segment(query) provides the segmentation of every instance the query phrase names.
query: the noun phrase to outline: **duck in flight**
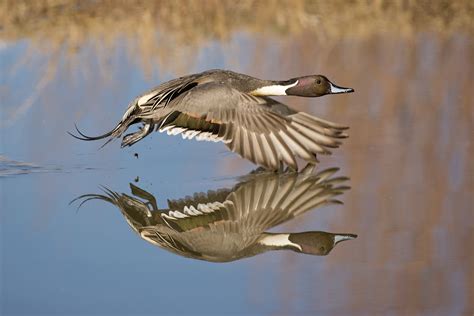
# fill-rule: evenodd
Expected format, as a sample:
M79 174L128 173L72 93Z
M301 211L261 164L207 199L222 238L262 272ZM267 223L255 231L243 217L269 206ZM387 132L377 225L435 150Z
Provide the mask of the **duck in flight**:
M249 257L272 250L288 250L313 255L327 255L339 242L354 239L357 235L346 233L333 233L320 231L275 233L267 232L270 228L284 223L317 207L333 203L341 203L335 198L349 188L343 184L349 179L345 177L333 177L338 168L327 169L317 174L313 174L314 166L308 165L302 172L268 173L250 174L231 189L221 189L204 193L196 193L192 196L176 200L168 200L168 207L160 209L154 196L148 192L130 183L132 195L114 192L104 187L105 194L87 194L74 199L81 201L80 206L89 200L99 199L110 203L118 208L131 228L143 239L154 245L181 256L196 259L215 262L229 262Z
M330 148L337 148L341 143L341 139L346 138L346 127L297 111L269 97L283 95L309 97L317 97L329 94L353 93L353 88L344 88L336 85L323 75L312 75L295 78L284 81L262 80L243 74L222 70L210 70L204 72L181 77L164 83L135 98L129 105L120 122L110 131L102 135L93 137L84 135L76 126L78 135L70 134L76 138L89 141L109 138L105 144L116 138L120 138L131 125L142 123L142 127L136 132L123 136L121 147L131 146L154 131L165 132L169 135L181 134L184 139L192 139L225 143L230 150L259 165L271 170L277 170L286 165L292 169L297 170L296 156L310 163L318 162L316 154L330 154Z

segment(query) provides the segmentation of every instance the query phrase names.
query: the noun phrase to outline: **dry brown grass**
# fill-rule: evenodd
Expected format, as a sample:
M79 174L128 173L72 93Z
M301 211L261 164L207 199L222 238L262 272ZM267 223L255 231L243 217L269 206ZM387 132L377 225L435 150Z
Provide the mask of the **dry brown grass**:
M31 1L27 0L5 0L0 3L1 39L9 41L26 38L45 42L49 45L53 42L67 43L71 50L78 48L87 40L94 40L109 43L118 37L132 38L141 49L147 50L157 44L156 33L160 33L160 39L169 38L179 43L191 44L213 38L221 40L228 38L233 32L243 30L281 35L308 30L326 37L351 37L368 36L385 32L390 32L407 36L420 31L432 31L445 34L462 31L472 33L474 29L474 2L467 0L451 1L447 0L429 1L350 1L346 0L326 1L307 1L303 0L285 1L259 1L255 0L233 1L204 0L198 1L147 1L143 0L127 1L106 0L102 1L56 0Z
M140 0L130 1L106 0L102 1L56 0L31 1L26 0L5 0L0 3L0 19L2 23L2 38L16 39L30 37L68 33L79 27L85 33L92 32L112 34L119 32L133 33L143 24L153 29L169 32L181 39L190 40L212 37L224 38L230 33L243 27L257 31L270 29L279 33L285 33L317 25L334 34L347 34L351 36L383 31L411 32L425 30L433 30L439 32L450 32L464 30L473 31L474 2L467 0L450 1L446 0L430 1L385 1L381 0L375 1L358 0L312 1L301 0L291 1L259 1L255 0L233 1L202 0L198 1L148 1Z

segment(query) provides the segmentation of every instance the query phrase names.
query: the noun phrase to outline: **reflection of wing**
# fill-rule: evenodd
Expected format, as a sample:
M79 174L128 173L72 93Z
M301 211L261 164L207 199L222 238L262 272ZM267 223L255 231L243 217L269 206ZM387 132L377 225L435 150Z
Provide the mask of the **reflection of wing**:
M348 180L344 177L328 179L339 169L328 169L315 175L305 175L295 173L286 175L268 175L264 177L260 177L257 181L251 181L242 185L234 192L228 198L234 202L234 213L236 217L241 224L242 229L248 229L264 231L278 225L304 213L313 208L330 203L338 203L338 201L333 199L338 195L342 194L347 187L337 185Z
M190 196L176 200L168 200L169 210L161 213L162 219L171 227L179 232L188 231L198 227L202 228L207 226L211 223L229 220L229 215L226 204L227 198L231 191L228 189L221 189L217 191L209 191L206 193L195 193L191 198Z
M315 175L293 173L275 174L258 174L238 184L231 192L224 190L219 193L210 192L206 195L201 193L192 197L169 203L170 211L162 215L170 223L175 223L185 230L189 231L198 226L202 230L204 222L208 229L221 225L230 232L249 233L261 232L291 219L311 209L326 203L337 202L333 198L343 192L347 187L337 185L348 180L343 177L329 179L338 169L328 169ZM207 219L204 221L195 222L202 217ZM186 228L181 225L187 223Z

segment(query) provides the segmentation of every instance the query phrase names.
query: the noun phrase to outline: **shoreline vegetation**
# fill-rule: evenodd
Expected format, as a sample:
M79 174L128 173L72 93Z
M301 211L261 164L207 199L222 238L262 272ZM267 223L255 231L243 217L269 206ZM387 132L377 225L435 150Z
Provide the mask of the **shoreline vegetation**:
M118 37L135 36L139 33L143 38L136 41L145 41L149 35L152 39L155 32L170 35L178 42L195 43L205 39L226 40L234 31L243 31L271 33L280 36L308 30L326 37L367 37L375 34L394 33L400 36L409 36L419 32L434 32L447 35L460 32L474 34L474 2L468 0L404 1L389 0L367 1L350 1L346 0L322 1L301 0L287 1L261 1L257 0L231 1L208 0L204 1L145 1L141 0L121 1L107 0L103 1L57 0L30 1L25 0L2 0L0 4L0 39L7 42L26 39L46 41L67 40L71 43L71 47L80 46L82 42L95 37L105 41Z

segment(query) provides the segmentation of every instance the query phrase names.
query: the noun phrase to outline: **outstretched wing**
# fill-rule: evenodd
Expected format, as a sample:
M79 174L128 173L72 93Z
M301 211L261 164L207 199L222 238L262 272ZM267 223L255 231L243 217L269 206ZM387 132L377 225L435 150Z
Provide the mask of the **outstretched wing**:
M169 211L162 213L162 217L177 231L183 232L197 229L216 230L217 226L228 233L258 234L304 213L313 208L330 203L338 203L336 197L344 192L348 187L342 184L349 179L345 177L332 177L338 168L327 169L317 174L311 174L312 167L303 173L289 172L280 174L270 173L253 174L230 190L210 191L206 194L201 193L176 201L169 201Z
M340 146L340 139L348 136L343 132L344 127L322 120L302 112L296 112L285 105L267 97L257 97L239 91L221 83L209 82L192 89L192 93L185 93L170 103L163 111L154 114L162 117L157 130L173 135L182 134L183 138L224 142L233 151L257 164L264 166L269 169L279 169L284 163L293 169L297 169L296 156L300 157L309 162L317 162L316 154L330 154L329 148Z
M350 187L343 185L349 179L345 177L331 177L337 172L337 168L331 169L327 169L317 174L313 174L309 172L301 173L290 173L285 175L271 174L259 177L256 181L252 180L240 184L238 188L227 198L233 202L234 210L234 216L239 219L241 229L244 231L262 232L276 226L288 221L310 210L323 205L334 203L340 203L337 197Z

